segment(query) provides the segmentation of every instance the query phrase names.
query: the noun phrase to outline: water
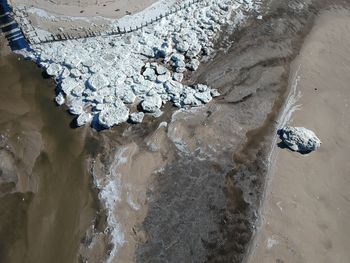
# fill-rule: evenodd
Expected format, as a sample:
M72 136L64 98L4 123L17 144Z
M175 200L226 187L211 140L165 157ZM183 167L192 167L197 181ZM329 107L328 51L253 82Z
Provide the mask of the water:
M96 204L92 190L90 177L86 168L87 151L91 152L91 144L86 145L88 129L70 129L70 123L72 119L64 110L56 107L52 101L54 86L53 81L42 79L41 70L31 62L20 60L15 55L6 55L0 52L0 134L5 135L12 149L18 171L25 171L32 160L34 164L33 170L25 176L22 175L17 183L17 189L15 193L8 193L0 197L0 262L24 262L28 263L49 262L76 262L76 257L80 242L93 219L96 209ZM1 185L2 169L0 175L0 193L9 189L15 189L13 184Z

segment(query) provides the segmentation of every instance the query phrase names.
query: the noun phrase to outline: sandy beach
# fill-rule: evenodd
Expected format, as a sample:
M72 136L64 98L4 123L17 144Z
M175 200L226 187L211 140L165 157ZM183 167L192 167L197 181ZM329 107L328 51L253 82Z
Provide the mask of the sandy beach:
M303 263L324 262L347 263L350 254L347 250L350 231L346 224L350 214L347 176L350 170L346 157L349 150L349 106L350 58L347 51L350 43L350 12L335 8L322 14L314 22L319 10L337 1L222 0L194 3L134 31L117 35L84 37L43 42L39 36L60 32L77 34L86 29L104 32L109 28L140 25L185 0L141 1L70 1L14 0L15 14L28 37L31 33L40 40L29 45L34 49L26 53L40 68L1 49L0 64L3 83L0 110L0 207L5 213L0 213L0 262L57 262L122 262L222 262ZM310 128L324 142L317 152L303 155L275 146L274 136L288 91L296 87L300 92L300 110L294 113L288 124ZM15 171L23 167L29 172L20 174ZM141 114L142 118L135 122L134 114ZM63 107L56 108L54 101Z
M293 126L303 126L315 131L323 143L318 151L307 155L302 155L285 149L275 148L276 157L270 175L267 196L263 211L263 222L256 238L256 244L249 262L254 263L274 262L278 263L289 262L301 263L306 262L331 262L344 263L349 262L350 254L349 248L350 232L348 221L350 215L349 170L348 154L350 150L350 113L349 100L350 96L349 81L350 59L348 49L350 42L350 11L335 9L323 13L319 16L312 31L306 40L299 55L293 63L291 71L291 85L297 81L297 88L302 95L298 103L302 108L293 114L289 124Z
M31 6L38 7L52 14L76 17L85 17L100 16L108 18L120 18L126 15L134 14L144 9L149 6L157 0L154 0L86 0L81 1L79 0L54 0L50 1L44 0L15 0L12 2L16 5L17 4L24 4L27 6Z

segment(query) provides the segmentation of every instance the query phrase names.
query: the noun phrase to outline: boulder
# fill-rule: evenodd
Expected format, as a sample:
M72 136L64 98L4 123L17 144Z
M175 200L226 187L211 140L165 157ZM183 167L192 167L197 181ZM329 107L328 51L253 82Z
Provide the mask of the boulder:
M166 72L168 73L163 75L158 75L157 78L157 82L159 83L163 83L171 79L171 77L170 72Z
M168 94L173 95L179 98L183 91L183 85L179 82L172 80L165 82L164 84L165 90L166 90Z
M83 101L78 98L73 98L71 95L70 98L66 101L68 101L67 103L69 110L70 113L74 115L80 115L83 111L84 105L85 105Z
M210 90L206 90L208 91L200 92L196 92L194 95L195 97L201 101L206 104L207 103L209 103L212 99L210 92Z
M147 57L153 57L155 56L154 51L151 47L144 45L142 45L140 50L139 53Z
M155 81L157 77L154 69L150 68L145 68L147 69L143 72L142 76L143 75L146 80Z
M172 52L172 47L171 42L170 44L167 40L166 42L163 42L160 47L157 48L157 55L160 57L165 57L169 56Z
M62 71L62 66L58 64L54 63L53 63L51 64L50 64L46 70L46 73L50 76L59 76L59 75Z
M88 113L84 112L80 114L77 119L76 122L79 127L91 122L93 117L91 113Z
M282 142L292 150L297 152L304 153L309 153L316 150L316 149L320 147L321 143L321 142L317 137L314 132L303 127L291 127L287 126L279 130L278 133Z
M70 94L73 89L80 84L74 79L70 78L66 78L64 79L63 79L60 85L62 90L66 95Z
M183 73L174 73L173 77L173 81L174 80L178 82L181 82L182 81L184 77Z
M116 100L115 104L104 105L98 117L98 121L100 125L106 128L109 128L113 126L127 121L129 117L129 110L124 104L121 100Z
M82 74L81 73L78 69L74 68L70 71L70 75L75 78L79 78Z
M142 123L144 117L144 113L142 112L135 112L131 114L130 115L130 121L135 124L140 123Z
M184 105L193 106L193 107L202 105L202 102L198 99L195 97L193 93L187 93L184 95L183 102Z
M194 88L196 91L203 92L209 90L209 87L203 84L198 84L194 86Z
M185 59L184 55L177 53L175 54L173 54L171 58L172 61L176 62L180 61L184 61Z
M190 70L195 71L197 70L200 64L199 60L195 59L192 59L188 64L187 66Z
M202 49L202 46L198 43L193 43L189 50L186 53L186 57L191 58L197 57L200 53Z
M61 106L62 105L65 103L65 99L63 94L60 92L55 98L55 103L56 101L57 105Z
M159 75L163 75L167 73L168 73L168 71L166 67L162 65L157 64L155 67L156 73Z
M185 41L181 41L180 39L178 43L177 41L175 48L180 52L185 53L187 50L188 52L189 46L189 44Z
M217 89L211 89L210 92L212 97L217 97L221 95Z
M105 87L109 85L109 81L106 78L106 77L99 73L92 75L88 80L87 82L88 86L91 90L96 91Z
M152 96L146 96L144 99L141 104L142 109L146 112L154 113L155 112L160 109L162 105L162 101L161 97L157 94L156 94Z
M121 90L119 95L118 93L119 98L125 103L127 104L131 104L135 102L136 98L136 96L131 89L126 89L126 88L122 90Z

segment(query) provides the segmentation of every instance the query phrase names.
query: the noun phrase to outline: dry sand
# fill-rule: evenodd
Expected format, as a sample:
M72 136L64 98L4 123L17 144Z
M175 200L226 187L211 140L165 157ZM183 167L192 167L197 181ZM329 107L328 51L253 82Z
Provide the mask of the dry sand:
M14 0L13 3L16 4L24 4L28 6L34 6L49 12L50 13L67 16L82 16L86 17L91 16L95 16L97 15L110 18L119 18L125 15L129 14L133 14L141 11L155 2L157 0L49 0Z
M302 106L301 110L294 113L290 124L296 126L304 126L315 131L323 143L319 151L307 155L303 155L284 149L275 148L277 156L272 171L266 199L263 211L263 220L261 228L257 235L255 247L249 262L274 262L278 263L287 262L328 262L347 263L350 258L350 229L349 225L350 211L350 177L350 166L348 155L350 151L350 90L349 86L350 80L350 12L342 10L333 10L322 13L317 20L314 28L307 38L299 56L293 63L291 77L299 70L300 80L298 86L302 96L299 102Z

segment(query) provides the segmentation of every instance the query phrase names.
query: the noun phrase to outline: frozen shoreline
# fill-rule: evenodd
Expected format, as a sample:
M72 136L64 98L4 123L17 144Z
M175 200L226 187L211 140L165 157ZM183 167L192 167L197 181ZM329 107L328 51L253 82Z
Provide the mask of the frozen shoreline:
M187 8L162 19L157 23L127 34L120 36L99 37L42 44L32 45L33 52L26 54L55 79L58 84L56 101L58 105L67 104L70 113L77 116L77 126L91 123L95 127L109 128L115 125L128 121L130 116L138 122L142 122L142 116L138 113L137 106L141 106L141 111L157 117L162 114L161 109L162 105L169 102L180 108L186 108L203 105L211 101L212 97L219 96L218 92L204 85L196 85L191 87L181 84L184 74L189 70L193 71L197 69L203 56L209 56L223 26L231 22L231 16L244 17L243 12L258 8L259 4L252 1L239 3L229 0L223 0L210 4L206 1L194 4ZM148 13L155 14L155 5L136 15L136 17L146 17ZM128 16L123 19L111 22L112 26L122 23L129 24L133 16ZM162 8L167 5L160 5L165 1L160 1L158 5ZM138 118L133 118L133 114L138 114ZM237 24L242 21L238 19Z
M190 70L195 71L204 57L208 57L214 52L213 47L225 25L237 26L246 19L245 12L259 11L259 1L242 1L220 0L210 4L206 1L201 2L167 17L157 23L134 32L121 36L110 36L33 45L33 53L25 53L57 81L57 91L56 102L60 105L67 105L70 113L77 116L77 122L79 126L86 124L108 128L127 121L141 122L144 113L155 116L161 115L162 105L169 102L180 108L185 108L197 107L210 102L214 96L219 96L218 92L204 85L199 84L189 87L181 83L185 73ZM123 233L119 226L115 204L119 190L118 181L107 176L102 178L95 177L95 185L100 191L99 198L103 206L107 211L107 227L113 248L106 262L113 261L118 254L118 249L125 242ZM112 23L129 23L131 16ZM137 15L141 17L146 17L147 12Z

